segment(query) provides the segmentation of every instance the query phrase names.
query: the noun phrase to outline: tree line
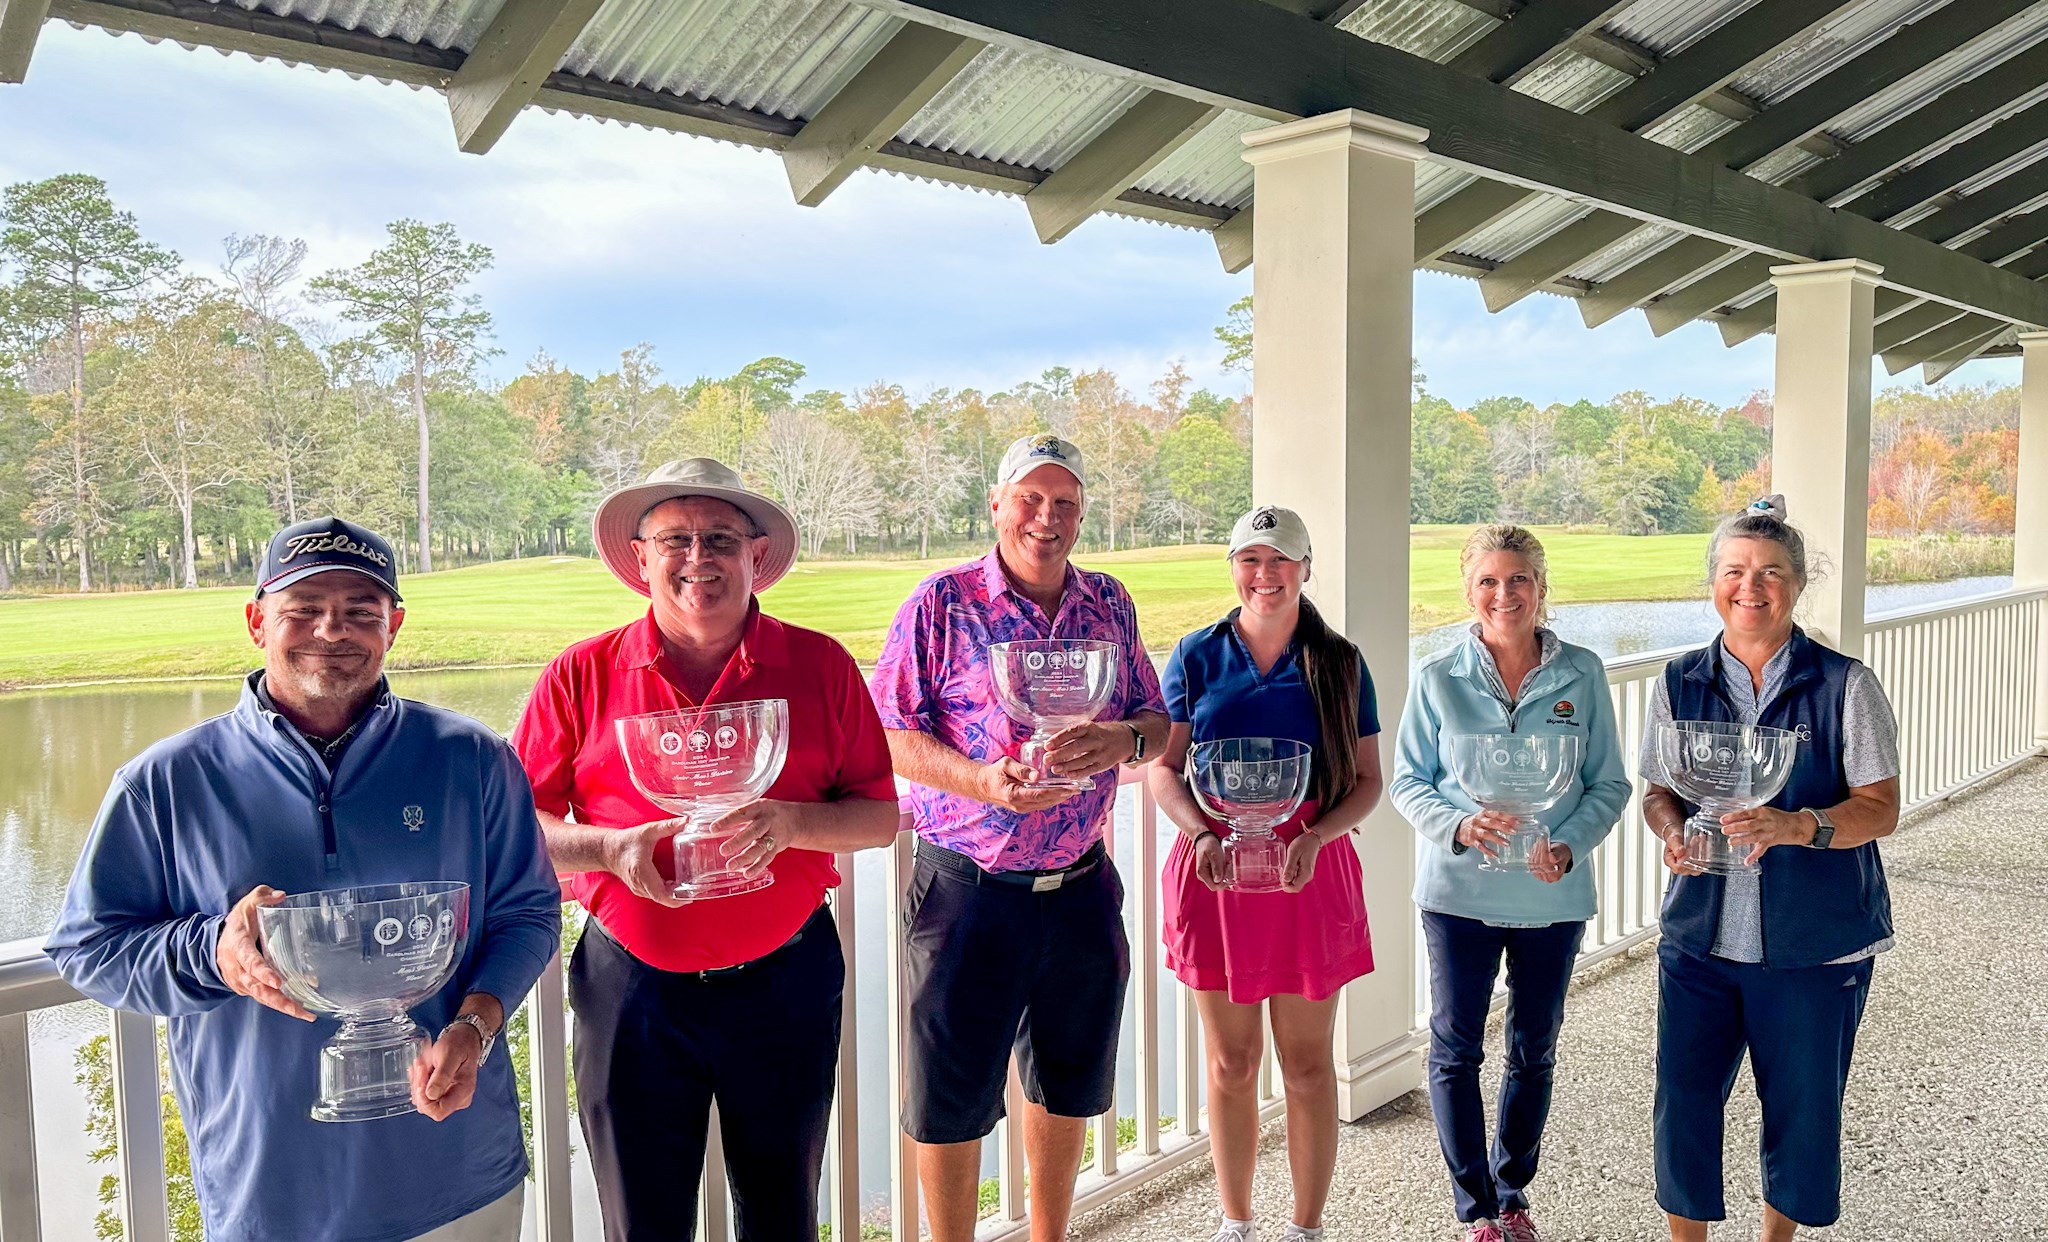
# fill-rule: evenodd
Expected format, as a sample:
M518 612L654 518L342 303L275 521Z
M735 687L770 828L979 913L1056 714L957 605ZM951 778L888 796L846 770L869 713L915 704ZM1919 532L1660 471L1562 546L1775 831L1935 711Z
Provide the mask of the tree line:
M1136 387L1111 371L1053 367L998 392L874 383L850 393L805 386L802 363L770 355L723 376L669 379L648 343L622 349L616 368L585 376L538 352L509 383L489 378L493 319L472 287L494 256L447 225L400 219L356 266L311 273L304 241L271 235L229 235L210 264L186 260L147 238L96 177L69 174L7 187L0 197L0 590L161 586L245 580L276 525L331 512L392 536L407 572L528 555L588 553L588 518L599 496L673 457L717 456L792 508L811 556L926 556L967 550L989 538L984 497L1003 448L1016 436L1050 429L1079 443L1089 459L1091 503L1083 544L1097 550L1219 539L1249 503L1253 402L1196 387L1181 362ZM1635 535L1695 530L1765 487L1771 407L1763 395L1728 409L1683 396L1659 402L1639 391L1548 407L1504 395L1461 409L1428 391L1415 373L1411 518L1417 522L1518 521L1600 526ZM1955 389L1937 396L1894 390L1879 398L1874 441L1873 526L1901 532L2010 530L2017 399L2014 390ZM1216 332L1226 370L1250 373L1251 303L1233 304Z

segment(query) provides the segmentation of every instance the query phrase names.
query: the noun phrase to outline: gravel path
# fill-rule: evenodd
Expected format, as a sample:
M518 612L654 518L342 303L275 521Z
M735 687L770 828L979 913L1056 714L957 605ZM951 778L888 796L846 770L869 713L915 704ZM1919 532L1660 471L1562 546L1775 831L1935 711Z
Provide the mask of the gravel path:
M1931 1242L2036 1236L2048 1211L2048 1093L2042 1067L2048 1048L2048 855L2042 831L2048 799L2048 759L1911 819L1884 847L1900 946L1879 958L1850 1086L1844 1144L1844 1217L1834 1228L1801 1232L1801 1238ZM1653 1199L1650 1128L1655 1004L1654 945L1578 981L1568 1009L1542 1174L1532 1190L1538 1218L1554 1242L1662 1241L1666 1235ZM1341 1130L1338 1173L1326 1222L1331 1242L1447 1242L1460 1236L1426 1098L1416 1091ZM1076 1222L1073 1236L1092 1242L1156 1242L1210 1237L1215 1203L1210 1165L1202 1160ZM1731 1220L1714 1228L1716 1242L1755 1239L1761 1207L1756 1162L1758 1109L1746 1067L1730 1106L1727 1158ZM1290 1205L1282 1134L1270 1126L1257 1174L1256 1209L1275 1241ZM1498 1085L1499 1034L1496 1016L1487 1076L1489 1100Z

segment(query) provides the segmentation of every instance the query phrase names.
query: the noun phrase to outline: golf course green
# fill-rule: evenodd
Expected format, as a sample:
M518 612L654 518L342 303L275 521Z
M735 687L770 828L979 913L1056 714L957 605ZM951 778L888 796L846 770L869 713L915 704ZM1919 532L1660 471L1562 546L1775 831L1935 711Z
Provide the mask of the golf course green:
M45 596L0 601L0 690L97 681L233 675L254 665L242 617L246 587ZM417 669L543 663L569 643L629 620L645 607L591 558L534 558L405 577L407 621L389 660L392 667ZM1554 603L1684 598L1702 591L1705 535L1633 537L1543 529L1550 560ZM862 662L874 660L895 609L922 577L957 562L958 557L925 561L805 561L763 598L775 616L838 636ZM1147 646L1157 654L1193 627L1220 615L1235 602L1219 545L1189 545L1080 556L1078 563L1118 575L1138 603ZM1431 526L1412 530L1412 624L1419 629L1463 615L1457 557L1469 527Z

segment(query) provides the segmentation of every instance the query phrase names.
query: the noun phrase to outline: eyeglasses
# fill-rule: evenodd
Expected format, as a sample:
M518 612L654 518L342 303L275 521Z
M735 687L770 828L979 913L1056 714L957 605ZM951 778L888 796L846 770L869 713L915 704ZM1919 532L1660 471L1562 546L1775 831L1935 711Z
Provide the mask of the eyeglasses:
M709 556L726 557L735 555L742 549L748 536L729 530L711 530L707 531L670 531L651 536L636 536L634 542L654 543L662 555L672 557L687 555L693 547L700 545Z

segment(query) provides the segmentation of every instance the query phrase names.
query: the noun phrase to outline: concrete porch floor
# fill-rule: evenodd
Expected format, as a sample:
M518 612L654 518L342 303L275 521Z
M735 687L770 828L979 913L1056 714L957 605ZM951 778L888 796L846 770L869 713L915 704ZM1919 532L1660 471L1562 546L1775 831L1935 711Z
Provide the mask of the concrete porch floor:
M1800 1237L1922 1242L2037 1236L2048 1205L2048 838L2048 760L2036 760L1909 820L1884 846L1900 945L1879 959L1852 1075L1844 1144L1844 1215L1830 1230L1802 1230ZM1652 1194L1651 1128L1656 982L1653 944L1576 982L1567 1013L1542 1173L1531 1190L1537 1220L1556 1242L1613 1242L1666 1237ZM1423 1242L1460 1237L1425 1093L1415 1091L1340 1131L1339 1165L1326 1222L1331 1242ZM1213 1170L1204 1159L1075 1222L1073 1236L1091 1242L1207 1239L1214 1228ZM1730 1105L1726 1156L1730 1220L1713 1228L1715 1242L1754 1239L1760 1212L1756 1100L1746 1067ZM1277 1122L1266 1133L1255 1184L1261 1236L1276 1242L1291 1209L1283 1133ZM1499 1015L1495 1015L1487 1075L1489 1106L1498 1086Z

